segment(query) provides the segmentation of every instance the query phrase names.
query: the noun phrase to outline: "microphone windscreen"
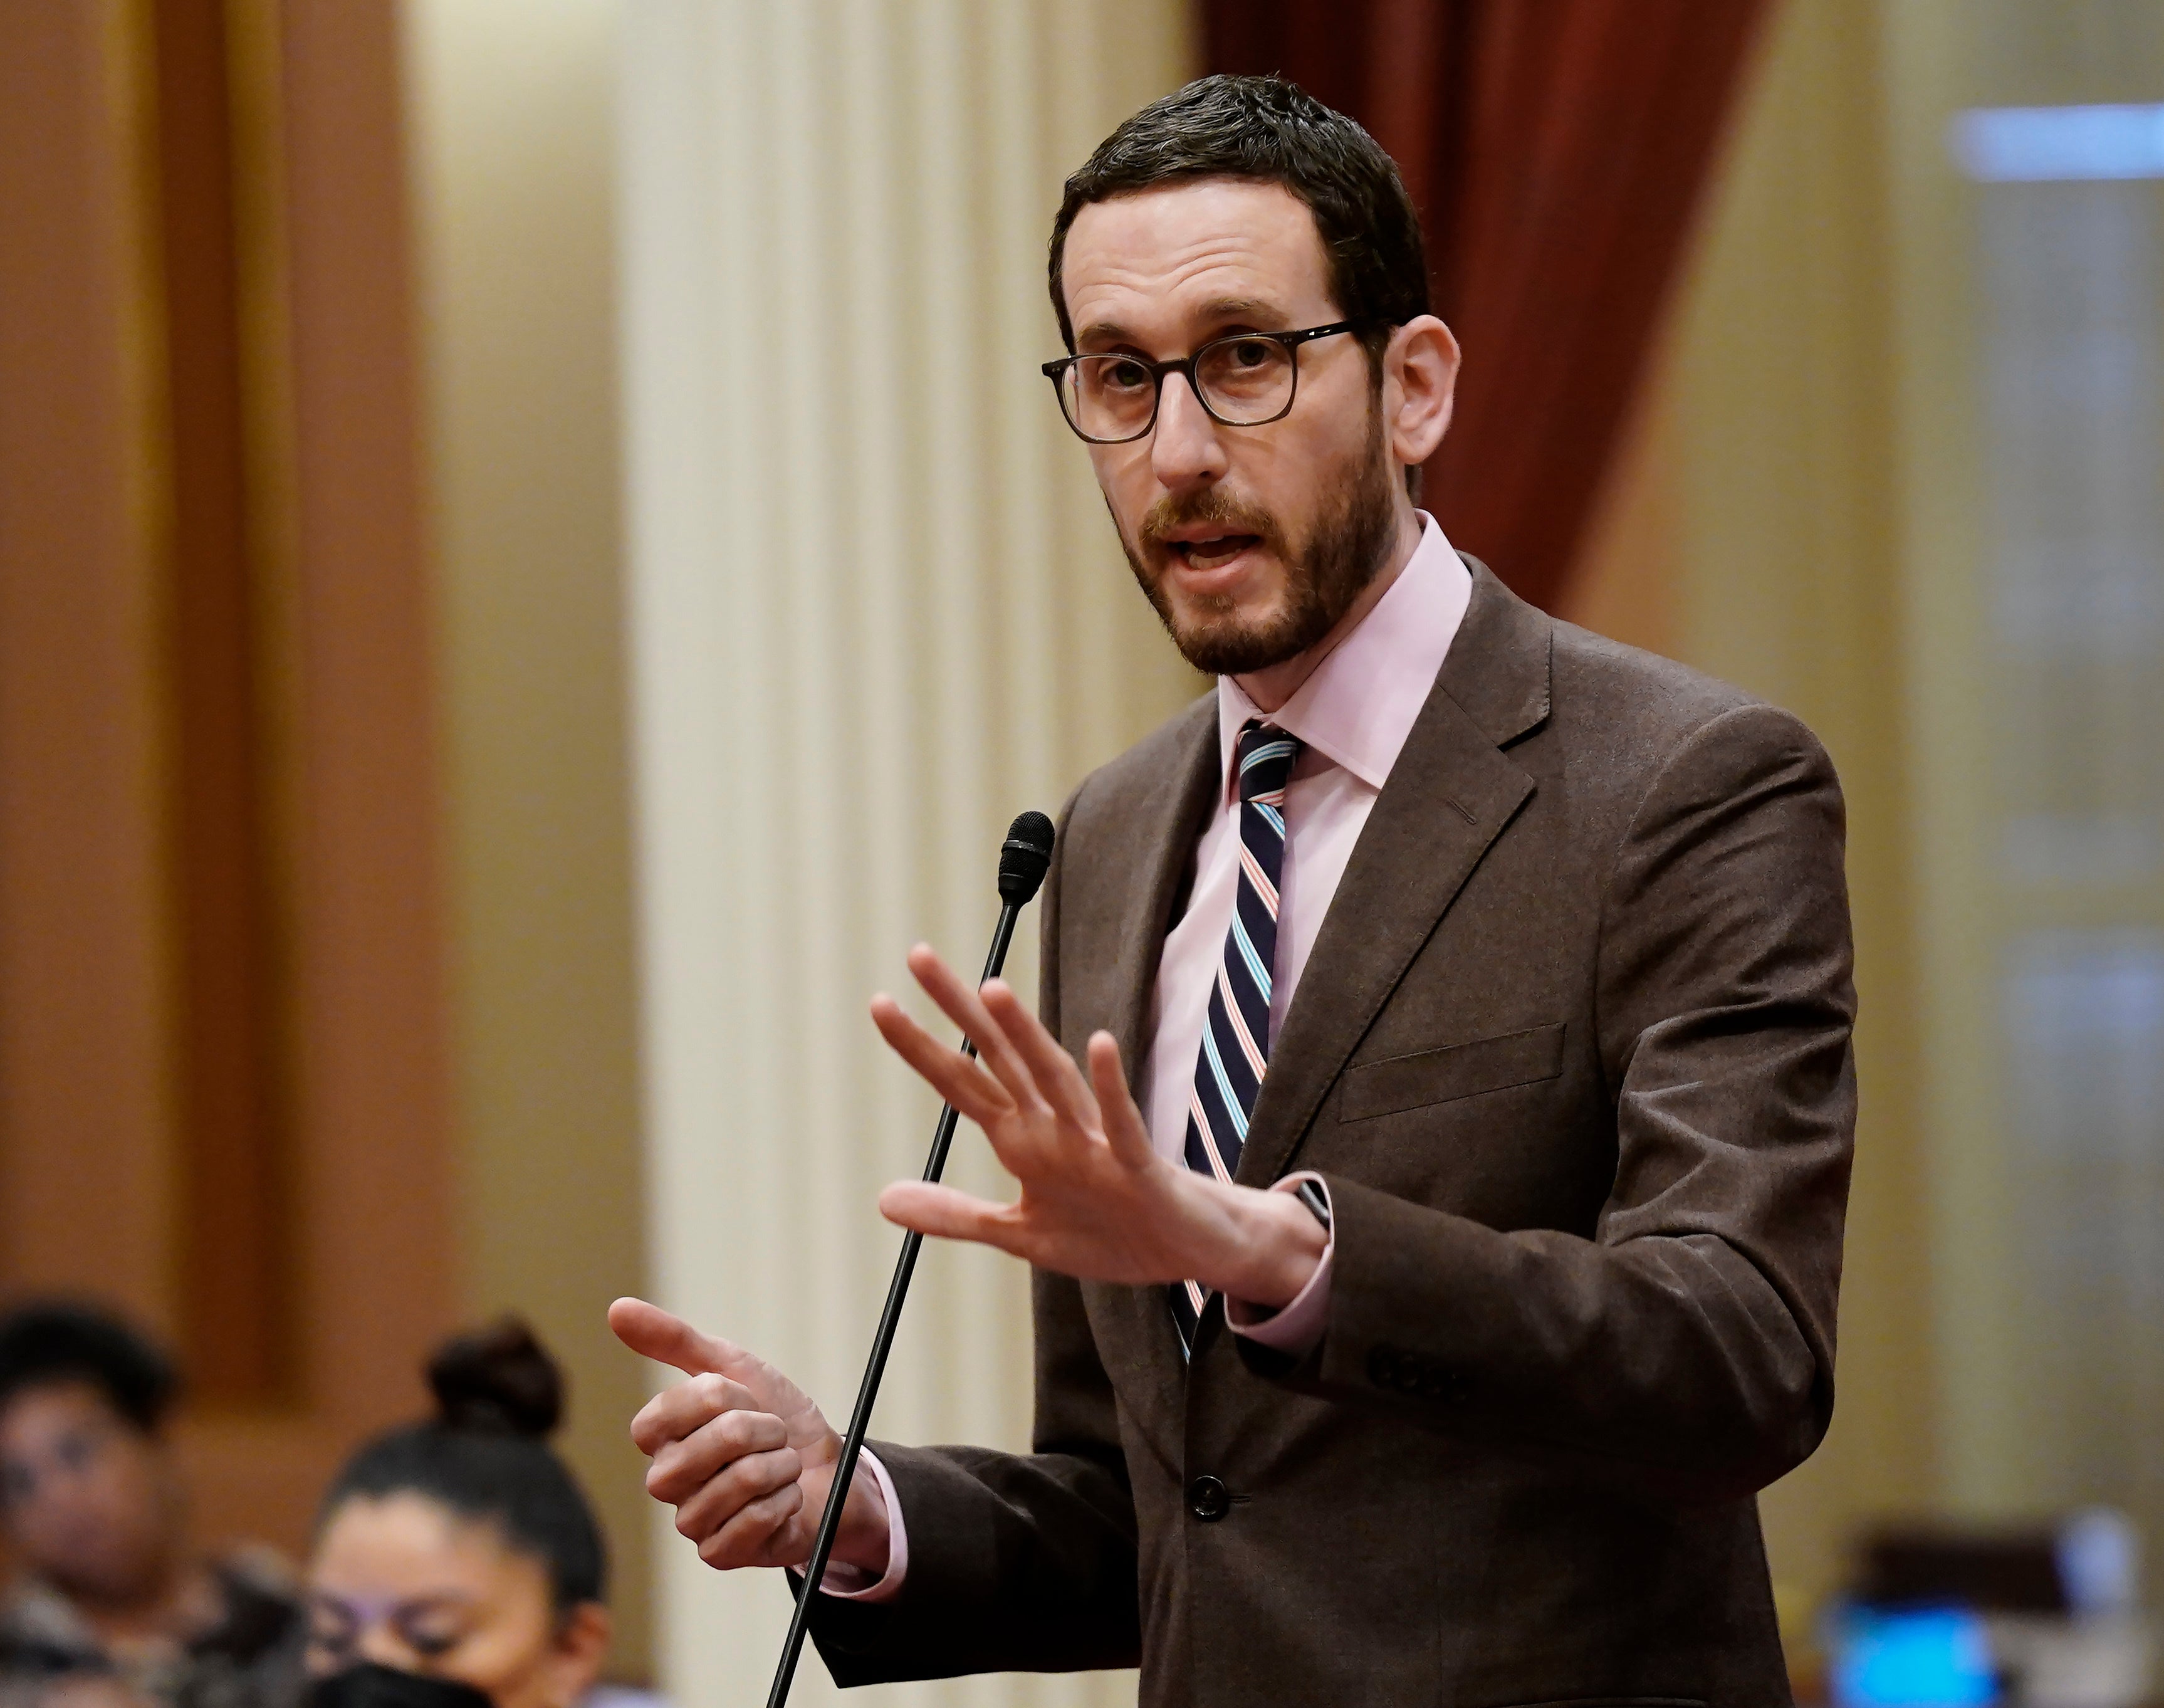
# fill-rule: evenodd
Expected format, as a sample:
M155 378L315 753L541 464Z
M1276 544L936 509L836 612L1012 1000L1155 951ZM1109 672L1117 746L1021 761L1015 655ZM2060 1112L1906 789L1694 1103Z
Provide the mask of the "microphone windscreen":
M1032 899L1042 884L1051 859L1055 833L1053 821L1043 812L1030 810L1015 817L1001 851L998 887L1003 903L1019 907Z

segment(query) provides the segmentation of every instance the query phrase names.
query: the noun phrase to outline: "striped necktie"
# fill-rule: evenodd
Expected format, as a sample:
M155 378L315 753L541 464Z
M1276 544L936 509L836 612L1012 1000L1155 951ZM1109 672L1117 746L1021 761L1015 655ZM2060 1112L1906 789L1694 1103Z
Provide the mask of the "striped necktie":
M1234 910L1211 994L1191 1092L1184 1154L1189 1167L1229 1182L1238 1167L1254 1103L1267 1069L1279 912L1279 891L1285 842L1284 792L1302 744L1276 727L1251 719L1242 728L1235 750L1240 811L1239 876ZM1184 1353L1190 1353L1209 1293L1192 1280L1171 1284L1171 1308Z

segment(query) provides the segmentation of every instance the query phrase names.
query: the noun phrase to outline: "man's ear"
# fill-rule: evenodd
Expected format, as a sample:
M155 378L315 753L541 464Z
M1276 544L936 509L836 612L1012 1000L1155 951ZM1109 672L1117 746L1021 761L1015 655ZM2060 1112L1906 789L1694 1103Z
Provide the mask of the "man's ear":
M1448 327L1434 315L1422 315L1397 328L1384 352L1383 406L1393 457L1401 464L1416 466L1425 463L1438 449L1450 424L1460 359L1459 345Z

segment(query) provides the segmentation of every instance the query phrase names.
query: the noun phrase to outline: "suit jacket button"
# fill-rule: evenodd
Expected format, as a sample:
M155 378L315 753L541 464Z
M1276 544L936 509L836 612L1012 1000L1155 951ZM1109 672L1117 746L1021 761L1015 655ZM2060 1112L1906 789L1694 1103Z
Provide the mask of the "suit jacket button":
M1190 1511L1194 1518L1201 1522L1215 1522L1226 1516L1230 1509L1231 1497L1226 1485L1215 1475L1203 1474L1192 1479L1187 1486L1186 1494Z
M1368 1374L1373 1385L1387 1390L1396 1388L1399 1383L1399 1359L1395 1349L1388 1346L1379 1346L1371 1353L1368 1364Z

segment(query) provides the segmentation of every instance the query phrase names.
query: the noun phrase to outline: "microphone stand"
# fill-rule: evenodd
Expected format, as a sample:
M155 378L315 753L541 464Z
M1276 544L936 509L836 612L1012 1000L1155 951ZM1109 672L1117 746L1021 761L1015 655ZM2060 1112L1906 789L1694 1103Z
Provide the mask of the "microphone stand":
M827 1500L769 1697L767 1708L785 1708L803 1644L812 1602L825 1574L924 1236L912 1229L906 1232ZM1044 815L1032 812L1016 817L1002 849L999 875L1002 905L980 984L1001 975L1021 911L1034 896L1049 862L1054 827ZM951 1103L941 1110L922 1179L937 1184L943 1173L959 1116ZM962 1054L973 1059L977 1054L975 1043L965 1038Z

